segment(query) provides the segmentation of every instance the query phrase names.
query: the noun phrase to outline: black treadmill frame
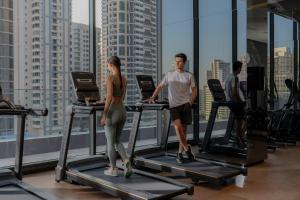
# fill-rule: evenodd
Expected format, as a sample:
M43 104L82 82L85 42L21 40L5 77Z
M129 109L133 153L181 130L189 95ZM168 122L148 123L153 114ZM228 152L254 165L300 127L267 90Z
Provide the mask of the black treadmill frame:
M168 140L170 129L171 123L171 119L169 109L168 111L169 105L167 104L156 104L138 103L137 105L139 108L136 113L134 113L133 121L133 125L131 131L127 150L129 155L132 155L131 159L135 164L137 168L144 167L156 170L167 172L171 172L177 175L186 177L191 178L193 182L206 181L211 183L215 185L223 185L227 178L231 178L238 175L242 174L246 175L247 171L244 167L239 167L232 165L219 162L205 160L203 159L198 159L195 161L200 163L198 164L209 164L215 167L222 167L236 171L230 175L218 176L211 176L207 174L207 169L201 171L197 171L191 170L186 167L181 166L177 165L171 165L167 163L152 160L151 157L162 156L171 156L175 158L176 154L168 152L167 148L168 146ZM167 124L163 128L162 134L162 138L159 145L150 149L138 152L135 152L135 146L139 129L140 122L142 114L144 110L150 110L165 111L165 119L163 124Z
M13 186L19 188L25 192L36 197L45 200L58 200L57 198L50 194L42 191L22 181L23 175L22 176L23 163L24 145L25 127L25 123L27 115L38 115L43 116L47 115L48 111L46 110L42 111L41 114L37 114L33 109L26 109L20 106L15 106L11 109L8 108L0 109L0 115L4 115L17 116L17 130L16 143L15 162L15 166L13 170L8 169L4 169L0 170L0 188L9 186Z
M114 196L120 197L123 199L163 199L173 197L182 194L186 193L192 195L194 190L192 185L184 184L168 178L159 176L138 170L133 170L134 173L164 182L175 185L182 188L182 189L172 193L160 196L152 195L121 186L117 184L110 182L105 181L99 178L96 178L76 170L76 166L81 165L85 165L86 169L94 169L100 166L104 167L108 165L108 160L106 156L102 155L91 155L84 159L81 158L68 161L67 160L69 145L72 129L72 125L75 114L86 115L93 117L97 111L103 111L104 107L103 105L99 106L86 106L70 105L67 110L67 118L65 122L63 138L62 139L61 149L58 164L56 168L56 181L59 182L65 180L78 183L84 185L90 186L105 192ZM96 136L96 129L92 128L90 132L91 138L93 140ZM137 108L134 106L128 108L128 110L133 111ZM95 128L95 122L96 121L92 120L90 125ZM91 163L97 163L95 167L95 164L88 165ZM117 166L122 169L119 163ZM94 143L95 141L90 141L90 143Z

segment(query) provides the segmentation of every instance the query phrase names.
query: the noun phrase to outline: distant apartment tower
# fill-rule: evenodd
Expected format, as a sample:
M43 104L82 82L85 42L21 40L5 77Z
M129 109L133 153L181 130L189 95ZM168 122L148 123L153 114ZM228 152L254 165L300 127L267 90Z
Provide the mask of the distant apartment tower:
M105 91L105 78L107 74L107 66L106 61L110 56L117 55L121 58L122 62L123 74L127 76L128 84L127 98L126 99L127 103L135 103L139 97L135 79L135 74L145 74L152 75L156 80L157 62L157 30L156 15L157 9L156 4L156 0L123 0L117 1L103 0L102 3L102 45L101 59L102 65L101 69L102 85L102 97L104 97Z
M13 43L14 45L13 36L14 34L13 29L13 0L1 0L0 3L0 84L3 90L4 95L10 97L13 101L14 95L14 67L13 58L14 60L13 51ZM8 138L12 135L14 135L14 123L13 117L4 116L0 116L0 138Z
M140 98L135 79L135 75L142 74L152 75L155 81L156 81L158 57L157 52L157 9L156 0L122 0L118 1L102 0L102 27L101 50L101 98L104 99L106 91L106 86L105 82L107 74L107 59L115 54L121 58L122 66L122 72L127 78L127 88L126 103L131 104L135 104ZM153 123L154 115L150 114L148 115L144 115L143 120L145 122ZM131 117L128 117L128 121L131 122Z
M289 96L289 91L285 84L285 80L288 79L293 79L294 74L293 73L293 55L289 47L281 47L279 48L275 48L274 51L274 65L275 63L274 72L275 84L277 88L277 90L279 94L279 107L282 107L286 102Z
M89 26L85 24L75 23L73 22L71 25L71 36L70 34L71 39L70 62L71 70L74 71L86 71L86 72L90 71L89 46Z
M70 59L70 65L71 71L84 71L88 72L93 70L91 65L90 64L90 51L89 29L89 25L85 24L78 23L72 22L71 25L71 32L70 39L71 37ZM97 74L99 70L101 62L99 61L101 60L100 55L100 44L101 30L100 28L96 28L96 72L97 76L100 80L99 74ZM100 84L100 82L97 83Z
M224 89L226 79L230 73L230 64L218 59L214 59L211 64L211 69L206 71L207 80L212 79L219 79ZM205 115L205 119L208 120L211 109L211 103L213 100L213 98L207 84L205 84L203 88L204 96ZM227 119L229 115L229 110L226 108L220 108L218 112L218 119Z
M51 135L61 133L64 120L64 115L66 107L70 102L69 94L70 90L69 81L70 63L69 59L70 55L70 38L71 12L71 0L54 0L50 1L38 0L14 0L15 32L19 34L15 34L15 85L19 90L17 99L20 99L20 103L28 107L36 108L47 107L50 113L46 119L40 118L29 118L26 129L31 135L40 136L42 133Z
M211 69L213 78L215 79L219 79L222 84L224 84L227 77L230 73L231 69L230 67L230 63L228 63L218 59L214 59L211 64Z

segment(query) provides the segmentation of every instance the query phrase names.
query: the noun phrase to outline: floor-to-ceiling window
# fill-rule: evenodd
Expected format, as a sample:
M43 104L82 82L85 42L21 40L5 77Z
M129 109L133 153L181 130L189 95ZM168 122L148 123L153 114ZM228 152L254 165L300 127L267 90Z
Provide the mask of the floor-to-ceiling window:
M97 60L98 60L96 72L97 74L97 81L101 95L101 100L104 101L106 94L106 79L109 74L107 67L107 60L112 56L118 56L121 60L121 70L122 74L127 80L127 92L124 100L126 104L133 105L141 100L136 80L136 75L140 74L151 75L156 82L157 80L158 58L158 32L159 14L158 10L160 5L157 0L140 1L130 0L121 0L117 1L105 0L96 0L96 33L99 38L96 45L100 48L97 51ZM155 111L144 111L141 119L140 130L138 140L137 145L157 144L157 119ZM133 113L127 112L127 121L124 128L128 134L133 124ZM97 129L99 134L103 134L103 127L100 126L99 119L101 115L99 112ZM127 142L128 138L123 139Z
M237 59L242 62L243 62L242 71L240 77L239 76L240 81L246 81L246 74L247 64L249 61L249 56L247 53L247 1L245 0L237 0Z
M293 38L293 20L274 14L274 77L275 85L277 89L278 93L278 100L275 105L275 109L281 108L287 101L290 93L285 83L285 79L293 79L294 73L294 68L293 47L294 43Z
M207 79L219 79L223 87L227 76L231 73L232 51L232 9L231 0L225 0L221 1L217 0L199 0L199 22L200 26L199 35L199 63L200 61L199 70L199 95L200 99L199 103L200 107L200 131L203 132L206 127L206 123L209 117L211 106L213 99L207 84ZM215 129L221 130L225 129L229 114L229 110L226 108L220 108L216 119L220 122L215 124Z
M184 1L180 0L163 0L162 3L162 69L162 78L168 71L175 70L175 55L179 53L183 53L187 55L187 60L185 66L185 70L193 72L194 63L193 60L193 0L187 0ZM167 98L167 88L165 88L162 93L163 97ZM189 129L189 133L191 133L193 129ZM174 137L169 140L175 139Z
M55 0L51 1L35 0L13 1L15 0L4 0L0 6L2 11L8 15L0 15L6 19L0 19L2 25L0 32L4 32L9 33L6 35L0 34L0 45L6 45L6 36L9 40L9 47L7 52L3 52L5 62L1 62L0 74L4 76L4 72L8 74L0 81L3 86L4 94L8 95L13 102L28 108L47 108L49 112L47 117L27 117L25 132L25 156L24 163L53 159L57 158L64 124L66 117L66 109L74 100L73 90L70 78L70 71L90 71L89 60L89 8L88 10L89 1L73 0ZM16 136L16 119L5 119L1 118L0 143L1 148L0 159L4 159L3 165L8 165L12 163L15 149L14 143ZM86 137L87 133L87 120L83 118L75 118L73 134L82 139L72 141L72 148L77 150L87 147ZM79 150L78 153L82 154L88 151ZM4 119L5 126L1 126Z

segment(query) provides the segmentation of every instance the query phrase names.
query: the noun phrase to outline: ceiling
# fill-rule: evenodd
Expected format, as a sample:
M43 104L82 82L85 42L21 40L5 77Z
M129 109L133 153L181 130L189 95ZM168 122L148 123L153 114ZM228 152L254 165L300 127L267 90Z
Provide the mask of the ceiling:
M268 11L272 10L274 13L285 16L291 18L300 22L300 0L247 0L247 30L248 38L258 41L267 43L268 39Z

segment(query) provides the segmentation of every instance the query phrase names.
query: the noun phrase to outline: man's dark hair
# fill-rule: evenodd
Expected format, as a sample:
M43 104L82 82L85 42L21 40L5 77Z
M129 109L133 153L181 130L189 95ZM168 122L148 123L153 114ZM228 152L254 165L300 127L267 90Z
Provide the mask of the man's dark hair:
M237 71L238 69L242 68L243 63L239 61L237 61L233 63L233 67L232 68L233 72Z
M175 55L175 59L177 57L182 58L184 63L186 62L187 58L187 56L183 53L179 53Z

